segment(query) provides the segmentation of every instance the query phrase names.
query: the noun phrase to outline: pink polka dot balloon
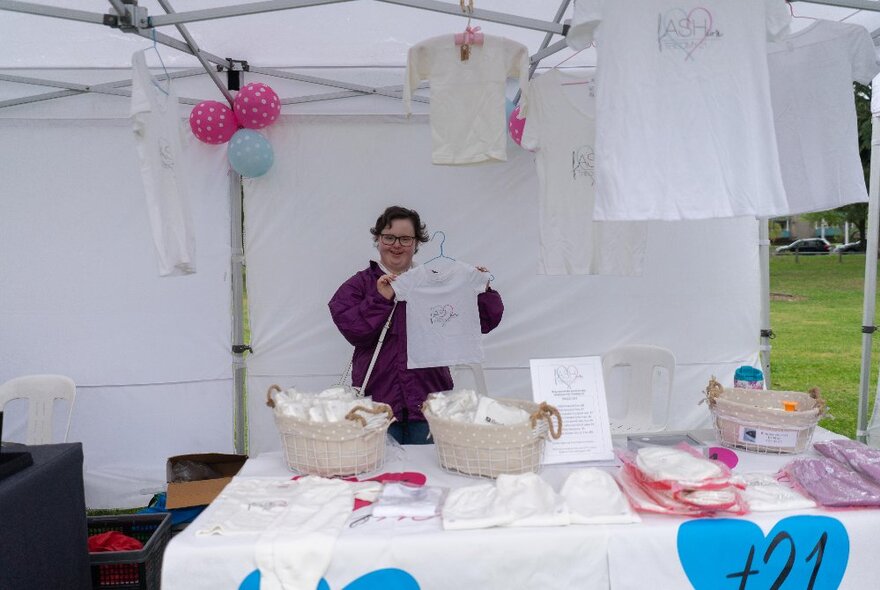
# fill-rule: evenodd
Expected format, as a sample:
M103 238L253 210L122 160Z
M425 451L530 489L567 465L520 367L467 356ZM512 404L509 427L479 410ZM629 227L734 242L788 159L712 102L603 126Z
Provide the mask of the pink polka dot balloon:
M519 119L520 107L518 106L513 109L510 115L508 122L508 128L510 137L519 145L521 145L523 131L526 123L526 119Z
M238 121L245 127L251 129L261 129L275 122L280 114L281 104L277 94L267 85L260 83L249 83L240 90L234 100L234 110Z
M193 133L200 141L210 144L220 144L228 142L239 126L232 110L225 104L215 101L203 101L195 106L192 110L189 119L190 126Z

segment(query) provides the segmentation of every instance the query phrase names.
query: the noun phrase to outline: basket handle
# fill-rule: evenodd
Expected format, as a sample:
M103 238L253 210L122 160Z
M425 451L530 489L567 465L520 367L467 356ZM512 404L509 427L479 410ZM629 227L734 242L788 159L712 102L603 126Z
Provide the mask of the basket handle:
M359 405L354 407L346 414L345 419L348 420L360 423L361 427L365 427L367 423L366 419L362 416L358 415L357 412L360 411L374 415L385 413L390 423L394 418L393 413L389 406L376 406L373 408L369 408Z
M530 417L530 423L532 428L536 427L538 420L543 419L547 421L550 435L554 439L559 439L562 433L562 419L558 409L542 401L538 408ZM553 419L556 418L556 427L554 430Z
M818 416L824 416L827 412L827 403L821 395L819 387L812 387L808 392L811 397L816 401L816 406L818 410Z
M276 404L272 396L272 392L283 392L282 388L278 384L273 384L268 388L267 395L266 405L271 408L275 408Z
M710 407L714 406L717 397L724 392L724 388L716 379L714 375L712 375L705 391L706 397Z

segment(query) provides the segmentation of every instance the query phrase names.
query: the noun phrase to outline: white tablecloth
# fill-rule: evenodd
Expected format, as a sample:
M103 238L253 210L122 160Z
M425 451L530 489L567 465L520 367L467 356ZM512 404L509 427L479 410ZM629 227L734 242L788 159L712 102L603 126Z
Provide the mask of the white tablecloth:
M864 589L868 580L880 579L880 510L856 510L755 513L742 518L691 519L643 514L643 523L623 525L577 525L541 528L500 528L470 531L443 531L439 517L422 520L362 518L372 510L368 507L354 512L339 538L322 588L368 590L452 589L493 589L645 588L678 590L692 587L702 590L767 589L785 575L784 590L806 588L815 572L814 590L841 588ZM165 552L162 590L256 590L257 586L243 581L254 572L254 536L196 536L200 519L210 518L211 506L198 519L172 540ZM418 471L427 475L427 485L449 487L469 486L484 480L450 474L440 469L433 446L391 447L382 472ZM292 477L280 453L268 453L249 460L237 477ZM737 450L740 460L735 472L776 472L792 456L760 455ZM371 572L388 568L404 569L419 585L390 586L387 578L380 586L369 584ZM558 491L571 467L547 465L540 475ZM818 428L813 440L837 437Z

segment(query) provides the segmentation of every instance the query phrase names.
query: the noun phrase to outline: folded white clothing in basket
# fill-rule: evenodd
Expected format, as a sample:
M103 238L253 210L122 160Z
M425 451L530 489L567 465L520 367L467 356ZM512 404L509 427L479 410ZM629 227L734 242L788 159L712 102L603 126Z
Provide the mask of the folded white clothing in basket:
M439 418L460 422L483 424L510 425L520 424L528 422L530 417L529 413L517 406L501 402L496 399L482 395L478 395L475 391L466 389L450 392L435 393L427 401L429 411Z
M435 415L442 418L459 422L473 422L474 418L480 398L475 391L464 389L451 392L443 393L434 393L427 401L430 411Z
M640 522L640 518L634 511L611 475L603 470L595 468L586 468L573 471L566 479L560 492L568 507L572 524L620 524Z
M387 416L383 413L370 414L369 410L373 410L375 405L370 398L359 397L355 391L349 388L335 387L317 393L309 393L301 392L293 388L275 393L273 399L278 414L318 423L336 423L345 421L352 409L359 407L366 408L368 411L357 413L366 421L365 428L370 429L383 427L387 421Z
M529 421L529 413L518 407L502 403L490 397L483 396L479 398L473 421L479 424L510 425L525 423Z

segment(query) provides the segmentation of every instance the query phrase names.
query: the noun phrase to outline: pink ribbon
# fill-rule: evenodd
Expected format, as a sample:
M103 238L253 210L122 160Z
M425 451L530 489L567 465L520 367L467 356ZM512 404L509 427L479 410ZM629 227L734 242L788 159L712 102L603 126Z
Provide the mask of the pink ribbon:
M455 41L456 45L482 45L484 37L480 26L472 27L468 26L463 33L459 33L455 34Z

